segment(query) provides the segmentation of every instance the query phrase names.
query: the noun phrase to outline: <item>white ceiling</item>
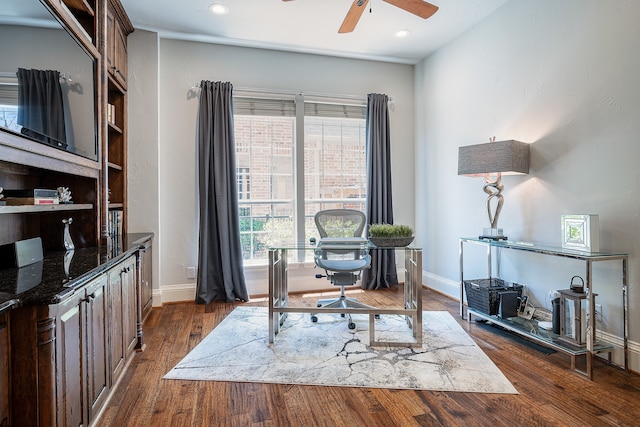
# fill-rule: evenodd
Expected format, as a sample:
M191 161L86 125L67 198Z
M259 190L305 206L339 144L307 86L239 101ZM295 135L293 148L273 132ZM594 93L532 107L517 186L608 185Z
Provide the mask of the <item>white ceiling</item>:
M371 0L353 33L338 34L338 30L353 0L300 0L284 2L280 0L121 0L135 28L158 32L163 37L251 47L255 47L402 63L415 64L477 23L493 12L508 0L435 0L431 2L440 8L432 17L424 20L381 0ZM214 15L207 10L211 3L222 3L230 9L226 15ZM394 33L400 29L409 29L412 33L406 38L395 38Z

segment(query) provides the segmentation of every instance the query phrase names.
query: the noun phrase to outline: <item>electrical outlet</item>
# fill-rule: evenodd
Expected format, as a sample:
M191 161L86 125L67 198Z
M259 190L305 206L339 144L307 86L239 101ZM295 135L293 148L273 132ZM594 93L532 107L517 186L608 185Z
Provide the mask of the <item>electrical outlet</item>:
M595 310L596 320L601 321L603 320L603 316L602 305L600 304L595 304Z
M187 267L186 270L187 279L195 279L196 277L196 268L194 267Z

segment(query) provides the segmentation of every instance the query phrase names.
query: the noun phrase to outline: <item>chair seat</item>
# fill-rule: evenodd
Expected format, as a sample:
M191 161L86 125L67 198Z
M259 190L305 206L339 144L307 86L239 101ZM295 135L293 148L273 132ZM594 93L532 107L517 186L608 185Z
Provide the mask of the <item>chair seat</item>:
M340 259L328 259L316 258L315 260L317 265L322 268L326 270L334 271L339 272L353 272L362 270L366 268L370 265L370 256L366 254L363 258L350 260Z

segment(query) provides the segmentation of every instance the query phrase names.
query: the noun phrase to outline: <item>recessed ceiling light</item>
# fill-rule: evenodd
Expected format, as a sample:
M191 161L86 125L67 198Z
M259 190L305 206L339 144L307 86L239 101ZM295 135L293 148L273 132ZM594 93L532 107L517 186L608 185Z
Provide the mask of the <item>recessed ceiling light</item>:
M229 10L227 6L220 4L214 3L209 6L209 10L213 13L218 15L222 15L228 13Z
M406 29L400 29L402 30L398 30L395 34L396 37L401 38L407 37L411 33L410 30Z

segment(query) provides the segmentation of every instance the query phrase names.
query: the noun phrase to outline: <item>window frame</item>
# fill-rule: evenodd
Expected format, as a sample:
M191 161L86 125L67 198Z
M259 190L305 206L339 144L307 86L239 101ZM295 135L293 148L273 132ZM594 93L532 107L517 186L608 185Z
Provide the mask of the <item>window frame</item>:
M306 201L305 196L305 118L314 116L305 112L316 111L318 117L337 118L358 118L364 121L362 125L366 126L366 98L358 97L327 97L315 95L308 96L303 93L296 93L293 97L289 94L275 93L255 93L242 91L238 94L234 94L234 115L247 116L289 116L294 118L292 168L293 239L299 244L306 244L306 223L308 219L305 210L307 203L342 203L343 206L350 203L366 204L366 187L364 198L358 198ZM269 259L263 258L253 259L253 252L248 260L243 258L244 267L266 265ZM280 108L269 106L268 100L286 102L293 101L294 108L292 116L288 106ZM235 104L240 100L242 111L252 111L259 110L267 113L260 114L236 112ZM306 262L304 251L300 251L296 257L296 262ZM238 192L238 202L251 204L250 199L241 199ZM247 99L259 100L254 104L256 108L252 110L253 106ZM251 226L250 235L253 242L253 226ZM366 158L366 134L364 146ZM361 117L352 117L359 112ZM366 163L363 169L366 176Z

